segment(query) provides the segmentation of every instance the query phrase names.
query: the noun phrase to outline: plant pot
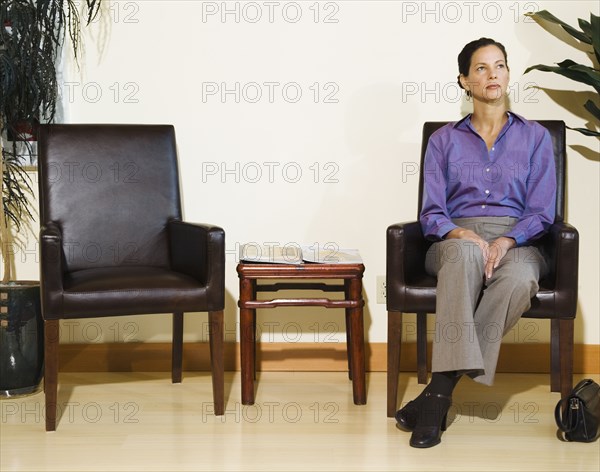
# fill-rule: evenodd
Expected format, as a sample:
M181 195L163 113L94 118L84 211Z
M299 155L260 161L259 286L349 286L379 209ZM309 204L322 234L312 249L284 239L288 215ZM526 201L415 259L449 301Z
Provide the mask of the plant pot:
M44 357L44 325L41 313L39 282L19 281L20 282L0 283L0 397L10 397L38 392L43 375Z

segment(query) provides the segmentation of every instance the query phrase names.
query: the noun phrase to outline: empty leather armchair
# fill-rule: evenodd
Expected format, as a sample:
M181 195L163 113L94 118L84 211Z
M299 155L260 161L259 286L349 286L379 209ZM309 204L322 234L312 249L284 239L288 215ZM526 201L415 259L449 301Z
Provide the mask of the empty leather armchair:
M183 312L208 312L214 407L216 415L224 414L223 316L225 295L224 288L224 230L216 226L182 222L178 169L174 128L169 125L66 124L41 126L39 142L40 230L42 311L45 322L45 367L46 431L56 430L56 419L59 330L59 320L68 319L162 313L173 313L172 382L180 382L182 374Z
M532 301L531 307L522 317L551 319L551 353L550 366L552 391L560 391L563 398L568 395L572 388L574 322L576 312L578 280L578 231L564 221L566 167L565 136L565 126L563 121L537 121L549 130L553 143L557 176L557 194L555 222L544 236L535 242L548 259L549 274L540 281L540 289ZM426 330L427 314L435 312L437 279L425 272L425 254L432 243L424 238L419 221L390 225L387 230L386 251L387 264L386 271L387 285L388 343L387 416L392 417L396 413L400 360L402 325L402 313L417 313L417 367L419 383L427 383L427 341ZM426 122L423 128L421 159L422 169L429 136L447 122ZM418 214L421 210L423 193L423 175L421 171L419 185Z

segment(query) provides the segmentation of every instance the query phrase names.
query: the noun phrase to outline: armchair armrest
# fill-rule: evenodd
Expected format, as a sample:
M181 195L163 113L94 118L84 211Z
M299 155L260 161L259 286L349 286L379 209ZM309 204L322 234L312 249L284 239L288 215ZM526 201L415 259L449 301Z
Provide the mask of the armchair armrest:
M65 269L65 264L63 263L62 236L62 232L59 226L52 221L41 226L39 235L40 245L40 278L42 310L45 319L56 319L60 318L62 311L63 277Z
M223 229L219 227L205 224L195 224L174 220L169 220L167 228L168 228L171 269L186 274L200 281L207 289L209 311L217 311L224 309L225 279L225 234Z
M579 235L577 229L565 222L555 222L548 231L536 244L541 249L547 260L549 272L541 283L542 287L545 281L550 284L555 293L555 300L556 308L562 318L574 318L576 313L578 280L579 240Z
M411 222L399 223L389 226L387 230L386 253L386 273L387 299L388 307L395 307L399 305L399 294L403 293L410 280L425 275L425 256L431 243L424 238L421 226L417 220Z

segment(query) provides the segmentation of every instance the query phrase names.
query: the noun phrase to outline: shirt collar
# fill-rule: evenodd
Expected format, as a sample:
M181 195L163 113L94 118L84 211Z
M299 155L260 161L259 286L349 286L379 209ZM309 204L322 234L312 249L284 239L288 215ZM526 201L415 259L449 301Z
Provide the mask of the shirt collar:
M471 122L471 118L472 114L470 113L453 125L453 128L458 128L468 126ZM510 111L507 111L509 127L512 123L515 118L522 123L526 123L525 122L524 118L517 114Z

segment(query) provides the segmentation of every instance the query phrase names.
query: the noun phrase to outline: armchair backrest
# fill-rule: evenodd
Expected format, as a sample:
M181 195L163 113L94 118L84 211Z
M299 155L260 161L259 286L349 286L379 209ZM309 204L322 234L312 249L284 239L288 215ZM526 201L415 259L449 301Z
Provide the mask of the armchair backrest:
M554 221L559 222L564 220L565 194L566 166L565 123L560 120L535 120L547 129L550 133L553 144L557 182L556 216ZM423 132L421 152L421 170L419 178L419 189L418 208L417 219L419 216L422 208L423 190L423 173L425 153L430 136L438 129L447 124L449 122L425 122L423 128Z
M169 266L169 256L166 226L169 219L181 217L179 182L174 128L168 125L59 124L41 126L39 141L39 162L40 220L41 226L56 224L62 233L64 263L66 271L125 265L144 265L164 267Z

